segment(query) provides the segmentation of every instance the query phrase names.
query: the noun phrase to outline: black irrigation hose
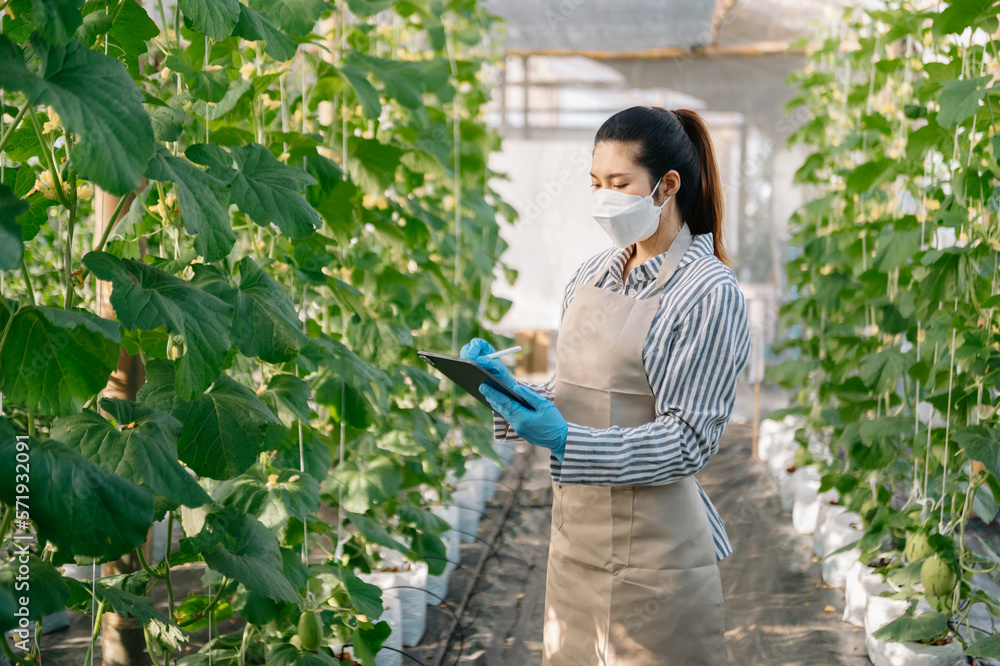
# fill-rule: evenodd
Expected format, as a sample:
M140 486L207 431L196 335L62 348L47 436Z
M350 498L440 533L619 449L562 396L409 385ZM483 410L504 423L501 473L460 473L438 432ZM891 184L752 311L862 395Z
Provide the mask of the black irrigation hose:
M400 653L404 656L422 666L427 666L423 662L401 650L388 646L382 645L379 650L388 650ZM340 660L344 658L343 647L353 647L353 643L345 643L341 648L340 655L336 657Z
M488 547L481 554L466 590L447 635L444 646L434 662L434 666L441 666L452 644L458 620L465 611L469 601L474 592L475 586L491 553L496 552L492 545L496 540L522 486L524 478L530 467L526 456L522 453L521 458L525 460L524 469L519 473L516 488L509 492L504 504L498 521L494 522L494 528L489 538ZM497 551L498 563L500 557Z

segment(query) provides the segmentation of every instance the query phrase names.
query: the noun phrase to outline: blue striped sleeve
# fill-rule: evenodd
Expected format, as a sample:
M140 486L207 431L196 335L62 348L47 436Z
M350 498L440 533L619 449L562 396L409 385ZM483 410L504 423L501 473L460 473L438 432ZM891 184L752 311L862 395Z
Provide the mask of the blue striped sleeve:
M735 282L725 281L711 287L669 330L654 330L655 345L650 384L656 399L657 419L642 426L595 428L569 422L563 462L550 454L550 469L556 483L600 485L656 485L669 483L699 472L718 449L719 438L731 415L735 400L737 379L749 356L749 337L744 296Z

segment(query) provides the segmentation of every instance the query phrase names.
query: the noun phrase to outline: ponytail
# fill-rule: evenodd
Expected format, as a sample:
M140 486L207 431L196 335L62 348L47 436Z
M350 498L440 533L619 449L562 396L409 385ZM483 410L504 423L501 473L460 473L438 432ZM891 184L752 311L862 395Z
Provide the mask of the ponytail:
M680 176L681 185L676 195L677 206L682 218L688 225L693 235L713 233L714 256L726 265L730 266L730 259L723 245L723 197L720 174L709 132L701 116L693 110L683 109L672 111L656 106L634 106L616 113L603 123L595 136L595 143L606 141L638 144L635 161L649 172L651 178L659 177L671 170L676 170Z
M710 134L702 118L695 111L687 109L679 109L675 112L679 117L687 135L694 146L698 156L700 165L700 185L698 194L695 198L691 212L691 218L699 230L692 226L692 233L713 232L714 255L726 265L730 264L729 256L723 245L723 231L724 205L720 174Z

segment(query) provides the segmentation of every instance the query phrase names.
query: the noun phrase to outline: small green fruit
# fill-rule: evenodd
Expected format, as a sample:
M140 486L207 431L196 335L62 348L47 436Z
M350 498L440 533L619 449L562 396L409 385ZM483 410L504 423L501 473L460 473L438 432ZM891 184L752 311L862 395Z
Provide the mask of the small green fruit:
M322 642L323 636L323 625L318 613L310 611L306 611L300 616L298 624L298 636L304 650L311 651L316 651Z
M906 543L904 553L908 562L912 563L929 556L935 553L929 542L929 536L925 533L921 531L908 531L906 537Z
M950 565L935 553L924 561L920 573L921 582L927 595L944 596L951 593L957 582L957 575Z
M808 450L804 447L801 446L795 451L793 464L797 470L809 464L812 460Z

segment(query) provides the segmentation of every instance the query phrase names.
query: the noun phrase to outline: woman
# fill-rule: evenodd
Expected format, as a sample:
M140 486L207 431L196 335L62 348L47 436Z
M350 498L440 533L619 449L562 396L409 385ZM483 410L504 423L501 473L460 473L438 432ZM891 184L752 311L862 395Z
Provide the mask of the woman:
M723 594L717 562L733 551L718 513L694 476L714 454L734 404L736 383L750 351L744 299L722 246L723 201L717 163L705 124L695 111L643 106L626 109L609 118L596 133L592 162L593 217L616 244L582 263L566 288L558 339L555 375L543 386L518 383L499 359L483 358L495 349L478 337L461 349L461 357L474 360L534 406L531 411L484 384L480 388L494 409L497 438L510 440L509 429L528 442L550 449L553 500L543 635L544 666L720 665L725 663Z

